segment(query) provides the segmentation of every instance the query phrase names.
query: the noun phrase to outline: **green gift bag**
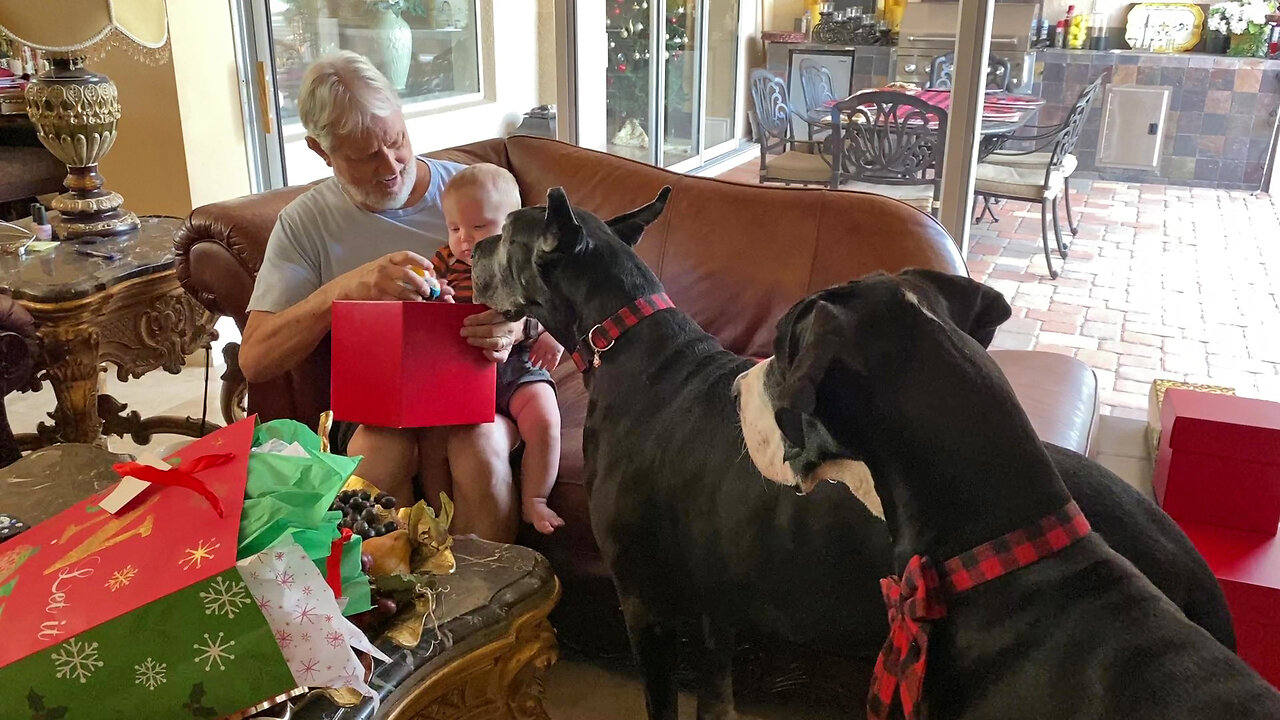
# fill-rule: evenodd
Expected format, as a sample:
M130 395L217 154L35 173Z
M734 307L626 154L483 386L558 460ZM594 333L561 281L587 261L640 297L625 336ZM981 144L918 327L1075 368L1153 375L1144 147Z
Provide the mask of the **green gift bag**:
M360 459L322 452L320 438L303 424L290 420L276 420L257 426L252 444L258 451L251 453L240 532L238 558L242 559L262 551L287 535L300 545L323 572L338 535L337 525L342 513L328 509L358 464ZM360 566L361 538L353 536L341 549L342 594L347 600L342 613L349 616L371 609L369 582ZM269 446L277 452L261 452Z

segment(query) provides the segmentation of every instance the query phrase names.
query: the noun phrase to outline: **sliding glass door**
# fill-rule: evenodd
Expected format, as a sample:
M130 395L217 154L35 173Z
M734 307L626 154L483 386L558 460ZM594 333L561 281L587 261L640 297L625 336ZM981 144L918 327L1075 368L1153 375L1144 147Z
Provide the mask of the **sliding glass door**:
M585 135L599 138L606 152L678 170L691 169L736 146L738 134L736 124L739 54L739 0L604 0L603 15L605 42L599 45L592 37L579 49L579 63L594 63L605 53L604 92L595 92L591 81L599 76L593 67L579 67L578 121L587 129ZM590 4L581 3L580 13Z

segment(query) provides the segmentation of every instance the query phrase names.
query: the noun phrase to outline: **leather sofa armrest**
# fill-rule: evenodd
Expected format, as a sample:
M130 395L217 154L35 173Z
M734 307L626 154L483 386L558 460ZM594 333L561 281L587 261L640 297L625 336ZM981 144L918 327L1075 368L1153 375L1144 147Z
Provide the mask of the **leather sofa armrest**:
M175 266L179 282L190 295L212 312L232 317L242 329L247 318L247 306L268 239L280 212L289 202L307 190L308 186L284 188L207 205L194 209L175 237Z

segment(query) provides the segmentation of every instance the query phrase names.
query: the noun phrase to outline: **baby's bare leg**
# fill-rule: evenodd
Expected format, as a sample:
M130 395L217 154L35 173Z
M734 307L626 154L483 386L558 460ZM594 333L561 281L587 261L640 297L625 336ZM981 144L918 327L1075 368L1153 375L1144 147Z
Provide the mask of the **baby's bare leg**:
M547 506L547 499L557 477L560 451L560 416L553 387L547 382L524 383L514 391L510 403L510 411L525 445L521 468L522 517L543 534L549 534L564 524L564 520Z
M418 460L416 431L361 425L352 436L347 448L347 456L363 456L354 473L376 486L380 491L393 495L403 502L412 500L412 479L418 468Z

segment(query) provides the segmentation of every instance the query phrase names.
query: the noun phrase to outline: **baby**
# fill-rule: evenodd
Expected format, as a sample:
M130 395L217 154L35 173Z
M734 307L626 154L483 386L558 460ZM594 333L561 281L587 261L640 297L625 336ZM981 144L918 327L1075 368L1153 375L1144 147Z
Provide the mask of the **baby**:
M560 447L560 419L553 382L549 373L558 363L564 348L540 327L537 336L517 344L497 369L497 411L515 422L525 445L521 468L522 518L541 533L549 534L565 523L546 503L557 476ZM448 246L440 249L432 259L434 274L453 289L455 302L472 302L471 256L475 244L483 239L500 233L507 214L522 207L516 179L505 169L488 163L471 166L457 173L445 187L442 206L448 230Z

